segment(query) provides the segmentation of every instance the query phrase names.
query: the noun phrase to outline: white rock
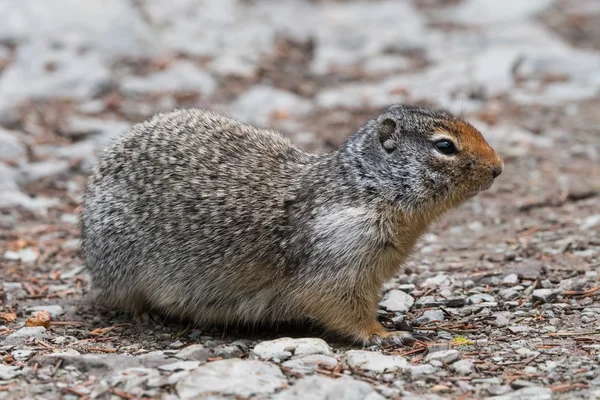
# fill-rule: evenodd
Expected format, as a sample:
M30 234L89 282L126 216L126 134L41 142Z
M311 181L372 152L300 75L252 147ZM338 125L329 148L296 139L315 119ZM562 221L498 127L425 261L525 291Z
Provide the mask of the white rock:
M450 282L450 280L448 276L444 274L439 274L434 277L428 278L421 284L421 287L427 288L428 287L436 287L444 285L448 285Z
M42 214L46 212L48 208L58 205L61 200L54 198L50 198L39 196L32 198L22 192L16 191L0 191L0 209L18 206L22 207L33 212Z
M33 41L19 45L16 52L16 58L3 73L0 79L0 108L12 105L25 99L52 98L58 97L71 98L77 98L90 97L100 88L110 82L110 72L97 51L91 50L81 53L77 44L66 44L58 49L53 48L47 41ZM48 71L48 65L54 65L54 71Z
M246 397L269 394L287 385L287 380L278 367L272 364L253 360L227 359L225 360L215 361L199 367L191 372L187 377L177 383L176 389L181 399L196 399L208 392L213 392L222 395Z
M367 383L347 377L343 377L336 379L328 378L320 376L313 376L300 379L292 386L273 396L273 400L302 400L306 399L317 400L384 400L384 397L379 394Z
M39 255L34 249L29 247L16 251L6 251L3 256L5 260L17 261L21 261L28 264L36 261Z
M306 373L313 371L321 365L325 365L331 367L335 367L338 363L337 359L333 358L334 357L318 354L315 354L307 356L301 358L289 360L282 363L283 366L291 369L297 372Z
M425 365L418 365L410 366L410 367L409 371L412 377L419 377L425 375L430 375L434 374L438 372L438 368L432 365L428 364L423 364Z
M447 364L450 364L459 359L460 356L458 351L453 349L445 350L429 353L425 358L425 362L429 362L434 360L438 360L443 362Z
M596 214L585 218L583 222L580 225L580 229L585 231L595 227L600 224L600 214Z
M495 23L503 23L528 18L549 7L555 0L531 0L527 1L513 0L498 1L494 0L468 0L463 2L453 11L446 14L449 19L455 22L460 22L468 24L474 24L485 25Z
M537 387L528 387L517 390L503 395L490 397L486 398L489 400L552 400L553 396L552 390L549 388L544 388L535 386Z
M391 290L387 292L380 303L381 306L389 311L393 311L405 313L408 312L413 305L415 301L413 297L402 291L398 290Z
M246 122L265 126L269 124L274 113L281 111L288 113L292 116L300 116L309 113L313 107L311 101L290 92L268 86L261 85L257 85L241 95L237 99L231 106L231 112L238 118Z
M21 368L19 367L13 366L9 366L2 364L0 364L0 381L6 381L14 378L22 374Z
M461 360L457 361L451 365L451 369L457 373L459 375L467 375L473 372L474 368L474 364L471 362L467 360Z
M514 273L508 275L503 278L502 282L508 284L516 284L518 281L518 275Z
M34 313L38 311L46 311L50 314L52 318L55 318L65 313L62 307L63 306L57 305L39 305L41 306L36 306L27 308L27 312L30 313Z
M187 371L192 370L200 366L201 363L198 361L180 361L172 363L158 366L158 369L171 372L183 370Z
M356 368L377 372L387 372L402 371L408 368L409 364L406 358L399 356L385 355L381 353L361 350L351 350L346 353L346 359L349 366Z
M301 338L297 339L291 338L282 338L269 341L264 341L256 345L252 352L252 356L268 360L275 358L282 359L281 357L288 358L292 356L298 357L302 357L315 354L331 355L332 353L331 349L324 340L316 338Z
M19 188L18 182L20 178L20 174L17 169L4 164L0 162L0 192L9 191L17 191Z
M70 167L68 160L49 160L47 161L43 161L32 163L26 165L21 168L25 179L29 181L34 181L39 180L46 177L54 176L66 173Z
M190 61L177 61L164 70L147 75L142 77L138 76L133 76L125 78L121 81L121 87L124 91L134 93L141 94L159 92L179 92L198 91L204 96L209 96L215 91L217 84L214 78L208 73L202 70Z
M25 155L26 151L25 145L19 141L18 137L25 135L19 132L14 132L6 130L7 129L0 128L0 161L15 160Z
M11 352L12 357L16 360L21 361L25 361L29 359L34 353L32 350L16 350Z
M23 327L5 338L4 342L1 343L4 345L17 345L23 343L28 340L33 339L40 339L45 338L46 334L46 329L43 327Z

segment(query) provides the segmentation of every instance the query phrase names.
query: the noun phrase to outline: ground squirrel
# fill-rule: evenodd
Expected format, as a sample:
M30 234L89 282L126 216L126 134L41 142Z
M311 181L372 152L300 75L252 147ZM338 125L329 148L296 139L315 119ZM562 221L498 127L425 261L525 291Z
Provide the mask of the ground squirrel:
M488 188L503 169L503 161L473 126L447 112L394 104L376 118L368 121L336 151L326 154L310 154L297 148L278 133L249 126L231 118L204 110L181 110L158 115L133 127L109 148L94 171L85 194L82 215L83 251L93 290L107 305L135 312L151 309L204 324L259 323L311 318L320 322L326 329L365 344L400 344L413 339L409 332L387 330L375 319L383 285L395 275L429 224L447 210Z

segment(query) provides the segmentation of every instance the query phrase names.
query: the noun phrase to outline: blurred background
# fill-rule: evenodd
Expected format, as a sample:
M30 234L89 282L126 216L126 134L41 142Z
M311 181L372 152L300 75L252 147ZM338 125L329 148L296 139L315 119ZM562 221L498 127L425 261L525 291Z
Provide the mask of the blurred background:
M79 250L78 212L87 177L105 145L133 124L160 112L177 108L202 107L224 112L255 125L277 129L299 146L310 151L332 151L369 118L391 103L413 103L449 109L473 123L504 158L505 169L492 188L440 220L422 242L415 256L392 284L408 292L415 303L409 318L416 318L424 307L437 307L454 295L454 314L444 314L450 319L478 313L470 339L504 336L507 341L535 338L541 344L540 335L561 330L597 330L600 306L592 294L565 301L568 305L539 312L536 305L551 298L531 299L534 289L550 290L550 295L600 286L600 0L271 0L0 0L0 338L23 326L33 307L51 307L54 317L67 322L47 333L50 349L68 347L83 352L97 328L115 326L115 312L99 311L83 303L86 285ZM115 342L98 343L91 346L119 346L120 353L153 349L180 348L176 327L158 327L153 331L125 324L127 331ZM541 369L545 384L575 380L575 370L598 374L595 352L566 336L557 348L568 369ZM230 338L196 331L183 339L214 347ZM511 353L496 340L494 353L481 354L481 361ZM30 384L22 384L7 396L23 396ZM463 386L449 382L454 394L476 389ZM506 328L518 308L520 327ZM59 389L49 386L49 398L57 398ZM535 361L557 360L556 352ZM510 361L507 368L521 369L524 365ZM450 339L448 332L438 332L437 339ZM424 384L415 384L411 390L424 391ZM436 377L427 380L429 387L440 380ZM0 349L4 362L10 355ZM496 364L488 372L499 374Z

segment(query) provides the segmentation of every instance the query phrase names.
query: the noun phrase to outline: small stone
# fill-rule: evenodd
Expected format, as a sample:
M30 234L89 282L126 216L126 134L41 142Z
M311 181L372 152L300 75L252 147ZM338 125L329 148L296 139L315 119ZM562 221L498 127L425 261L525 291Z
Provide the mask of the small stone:
M457 361L451 365L452 370L456 372L459 375L467 375L471 374L474 370L474 364L471 362L467 360L461 360Z
M449 307L461 307L465 305L466 303L466 298L463 296L451 296L446 299L446 306Z
M253 360L234 359L216 361L203 365L190 372L190 374L176 384L176 389L180 399L197 399L207 392L213 392L224 396L257 397L271 393L286 386L287 380L278 367L270 363Z
M368 383L353 379L349 377L342 377L337 379L333 379L321 376L313 376L300 379L292 386L273 396L273 400L302 400L306 399L319 400L332 400L336 399L353 400L384 400L384 397L375 391Z
M321 365L325 365L331 367L335 367L339 362L334 358L329 356L317 354L311 355L283 362L282 365L293 370L297 372L304 373L312 372L316 369Z
M444 321L445 317L442 310L425 310L421 316L412 321L412 325L415 326L425 325L431 321Z
M430 353L425 357L425 362L429 362L433 360L438 360L443 362L447 364L450 364L459 359L460 355L458 351L453 349L448 350L444 350Z
M200 344L194 344L196 345L191 345L184 348L177 353L175 357L179 359L193 361L206 361L210 356L211 358L211 353L209 349Z
M513 333L520 333L527 332L531 331L531 328L527 326L521 325L514 325L507 328Z
M496 377L492 377L490 378L479 378L473 379L470 381L474 384L497 385L500 385L502 381L501 380L500 378Z
M470 304L478 304L484 302L494 302L495 300L494 296L487 294L476 294L468 297L470 298L468 298Z
M346 353L346 361L350 367L376 372L388 372L401 371L408 368L409 364L406 358L399 356L385 355L381 353L361 350L351 350Z
M509 393L513 391L513 390L510 386L506 385L501 385L503 386L492 386L486 389L486 390L490 395L497 396Z
M252 352L253 357L267 360L276 359L280 360L289 358L293 356L302 357L309 355L316 354L331 355L332 353L330 348L324 340L316 338L302 338L298 339L288 338L281 338L270 341L264 341L256 345Z
M518 389L530 387L529 388L535 387L539 387L539 385L537 385L531 382L521 379L518 379L514 381L509 385L514 389Z
M402 284L397 287L397 289L402 291L406 293L409 293L415 290L416 286L413 284Z
M33 351L29 350L16 350L10 353L15 360L20 361L25 361L29 359L34 353Z
M580 225L580 229L584 231L586 231L599 225L600 225L600 214L590 216L586 217Z
M449 285L450 283L450 279L447 275L443 274L439 274L434 277L426 279L421 285L421 287L427 288L432 287L438 287L444 285Z
M13 366L9 366L2 364L0 364L0 381L7 381L16 377L22 374L21 368L19 367Z
M5 338L4 342L1 343L4 345L18 345L23 343L29 340L36 339L41 339L45 338L46 334L46 328L39 326L34 327L24 327L13 333Z
M519 293L515 290L511 288L507 289L504 289L499 291L499 295L502 299L507 300L511 300L515 299L519 297Z
M443 305L443 302L439 301L436 300L434 296L423 296L417 300L415 304L417 308L429 308L441 306Z
M15 160L25 155L27 150L25 146L18 139L19 136L23 137L24 135L18 132L14 132L1 128L0 129L0 161L6 161Z
M404 313L408 312L413 305L415 301L413 297L404 292L400 290L391 290L387 292L380 303L380 306L389 311L399 312Z
M511 273L503 278L502 282L506 284L516 284L518 281L518 275L514 273Z
M558 289L537 289L533 291L532 296L534 301L539 301L545 303L551 302L557 299L562 294L562 290Z
M188 371L196 368L200 366L200 362L198 361L178 361L178 362L162 365L158 367L159 370L172 372L184 370L184 371Z
M527 348L523 347L522 347L518 349L517 348L516 353L521 355L528 356L538 355L539 353L539 352L531 350Z
M170 346L168 347L176 349L183 347L185 345L180 341L178 340L174 342L168 345Z
M65 313L61 305L42 305L40 306L36 306L27 308L27 312L32 314L39 311L47 311L50 315L52 318L56 318Z
M438 368L430 364L426 364L422 365L418 365L410 366L409 371L411 375L413 378L428 375L432 375L437 373L438 372Z

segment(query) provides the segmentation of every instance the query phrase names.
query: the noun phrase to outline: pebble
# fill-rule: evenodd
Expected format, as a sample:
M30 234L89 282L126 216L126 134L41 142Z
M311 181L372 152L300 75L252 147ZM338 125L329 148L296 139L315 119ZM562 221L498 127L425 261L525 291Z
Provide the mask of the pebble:
M412 377L417 377L427 375L432 375L438 372L440 370L434 366L430 364L425 364L423 365L416 365L410 366L409 370L408 370Z
M521 325L514 325L507 328L513 333L520 333L527 332L531 331L531 328L527 326Z
M264 360L277 359L282 360L291 358L293 356L298 357L302 357L314 354L331 355L332 353L331 349L324 340L316 338L301 338L297 339L289 338L282 338L269 341L264 341L256 345L252 351L252 355L257 358L266 359Z
M15 360L20 361L25 361L29 359L34 353L32 350L16 350L10 353Z
M346 360L349 366L369 371L378 372L378 373L387 372L402 371L408 368L409 364L406 358L399 356L385 355L381 353L361 350L351 350L346 353Z
M28 340L37 339L42 339L46 337L46 329L43 327L24 327L6 337L2 343L4 345L17 345L22 344Z
M474 365L471 361L467 360L459 360L457 361L451 365L451 369L459 375L467 375L471 374L474 370Z
M502 281L503 283L508 284L516 284L518 281L518 275L514 273L511 273L503 278Z
M417 308L429 308L441 306L445 303L443 301L439 301L433 296L423 296L417 300L415 304Z
M533 291L532 297L534 301L539 301L544 303L548 303L558 299L563 292L559 289L537 289Z
M444 321L445 317L442 310L425 310L422 315L412 321L412 325L417 326L424 325L432 321Z
M470 304L477 304L485 302L495 302L495 297L491 295L487 294L476 294L471 296L470 297L469 295L468 300Z
M211 351L200 344L195 344L186 347L180 350L175 356L176 358L184 360L195 361L206 361L211 355Z
M503 395L495 396L488 399L490 400L552 400L553 397L552 390L548 388L536 387L526 387Z
M466 298L463 296L451 296L446 299L446 306L449 307L461 307L465 305L466 303Z
M60 316L65 313L64 312L63 307L59 305L39 305L41 306L36 306L27 308L26 310L28 313L32 313L32 314L38 311L47 311L53 319L54 319Z
M408 294L400 290L390 290L384 295L383 300L379 303L382 307L389 311L404 313L408 312L415 302L414 298Z
M499 291L499 295L502 299L507 300L513 300L519 297L519 293L515 290L511 288L507 289L504 289Z
M347 377L343 377L336 379L328 378L320 376L312 376L300 379L292 386L273 396L273 400L302 400L306 399L317 400L332 400L336 399L343 400L384 400L385 398L379 394L367 383Z
M449 349L451 350L446 350L438 351L431 353L427 354L425 358L425 362L429 362L434 360L438 360L443 362L447 364L450 364L459 359L460 355L458 351L453 349Z
M23 133L16 132L12 132L2 128L0 128L0 161L5 161L16 160L20 158L26 154L26 149L25 145L20 142L18 138Z
M297 372L303 373L307 373L312 372L316 369L321 365L324 365L330 367L335 367L338 363L337 359L333 358L334 357L318 354L313 354L300 358L289 360L282 363L283 366L291 369Z
M211 362L197 368L176 384L176 389L180 399L196 399L209 392L225 396L236 396L245 397L266 395L287 386L287 381L285 377L277 366L265 362L253 360L228 359Z
M248 91L240 95L231 106L231 113L242 121L262 126L266 126L270 124L272 116L278 112L283 112L288 113L292 116L301 116L310 112L313 107L310 101L290 92L268 86L255 86Z
M9 366L2 364L0 364L0 381L7 381L16 377L22 374L22 371L20 367L14 366Z
M200 362L198 361L179 361L177 362L158 366L158 369L164 371L173 372L183 370L188 371L196 368L200 366Z

